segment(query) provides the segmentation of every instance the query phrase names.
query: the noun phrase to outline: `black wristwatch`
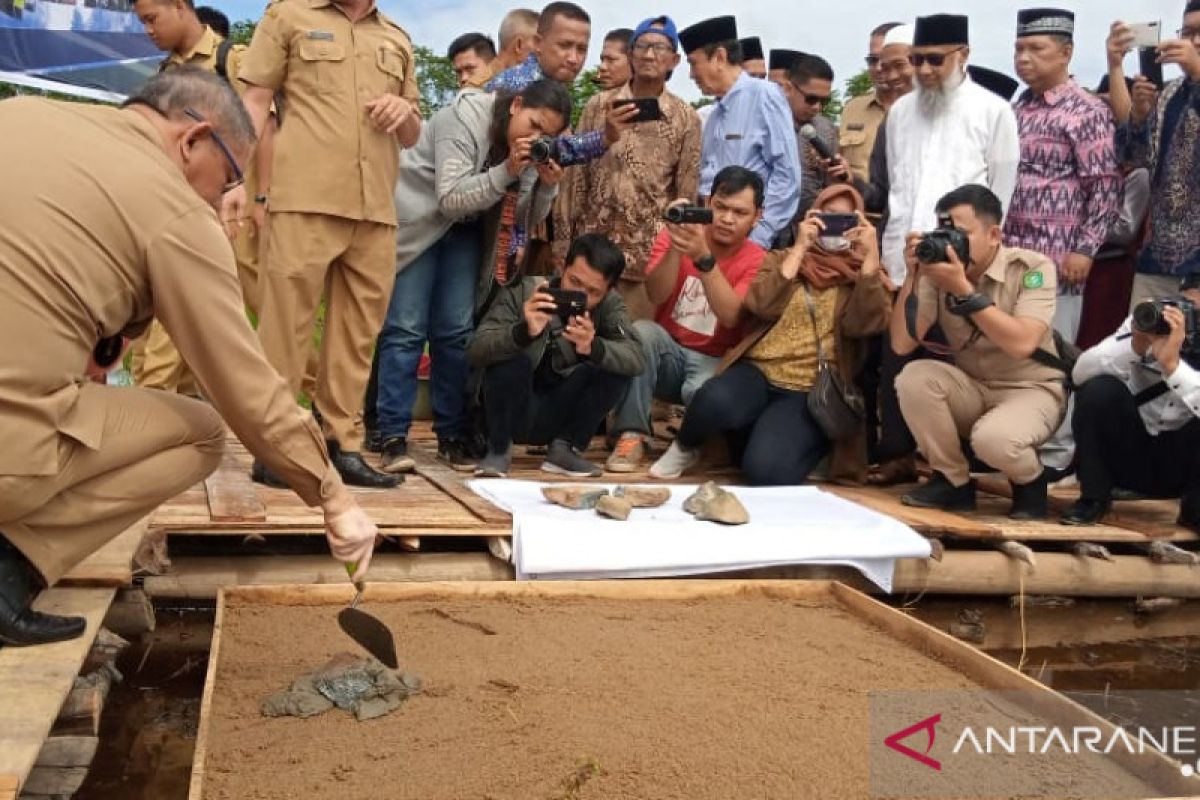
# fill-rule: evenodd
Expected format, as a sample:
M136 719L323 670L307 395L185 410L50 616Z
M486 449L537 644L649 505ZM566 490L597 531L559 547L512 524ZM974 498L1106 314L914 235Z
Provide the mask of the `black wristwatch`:
M266 204L268 201L268 195L264 194L255 195L253 199L256 204Z
M967 317L993 305L993 300L985 294L976 292L959 296L947 293L945 300L947 311L956 315Z
M697 270L703 273L710 273L716 266L717 262L714 256L711 253L693 262Z

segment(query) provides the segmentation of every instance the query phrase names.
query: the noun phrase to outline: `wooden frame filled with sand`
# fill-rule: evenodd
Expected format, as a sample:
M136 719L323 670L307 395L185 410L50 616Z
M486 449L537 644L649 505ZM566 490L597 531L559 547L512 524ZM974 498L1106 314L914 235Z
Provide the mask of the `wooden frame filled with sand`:
M1200 795L1200 778L1184 778L1180 764L1154 750L1024 760L1018 769L1040 793L1026 794L988 778L1017 755L959 757L938 772L881 744L894 720L880 720L879 692L975 697L993 713L1004 704L1007 717L1040 720L1047 725L1117 731L1108 721L966 644L842 584L828 581L671 580L634 581L369 584L361 608L386 622L395 635L401 669L419 675L425 689L387 716L362 722L339 710L306 719L261 717L262 699L342 651L358 652L337 627L336 614L354 595L350 585L239 587L220 592L193 764L189 800L228 798L488 798L588 800L595 798L841 798L877 796L967 797L1002 796L1150 798ZM940 753L958 734L939 722ZM965 718L952 699L944 709L947 723ZM929 753L920 734L907 745ZM919 722L904 709L894 723Z

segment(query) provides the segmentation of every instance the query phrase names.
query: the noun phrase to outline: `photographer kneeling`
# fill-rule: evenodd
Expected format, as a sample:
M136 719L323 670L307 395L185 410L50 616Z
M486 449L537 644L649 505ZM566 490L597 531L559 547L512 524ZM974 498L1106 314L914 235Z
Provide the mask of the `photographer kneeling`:
M906 255L908 273L893 310L890 333L894 351L903 357L923 344L927 349L952 356L952 363L922 359L906 366L895 382L901 409L919 447L935 472L930 480L901 499L908 506L968 511L975 508L975 487L961 440L967 439L976 457L1004 474L1013 485L1012 519L1040 519L1047 515L1047 479L1035 449L1050 437L1060 423L1065 403L1064 371L1041 361L1058 358L1051 329L1056 300L1056 269L1048 257L1026 250L1004 247L1001 242L1002 203L994 193L980 185L966 185L947 194L937 203L940 229L928 234L909 233ZM921 341L936 321L944 332L949 348Z
M1182 498L1178 524L1200 532L1200 373L1200 346L1195 304L1200 303L1200 273L1184 277L1179 297L1141 302L1117 332L1080 356L1073 373L1077 387L1072 425L1075 434L1080 498L1060 520L1067 525L1091 525L1101 521L1110 508L1114 487L1157 498Z
M484 400L489 451L474 473L482 477L505 477L510 469L512 442L549 446L542 470L577 477L600 476L601 468L580 456L603 419L626 390L631 379L645 369L645 358L616 287L625 265L623 253L601 234L586 234L571 243L562 274L548 283L541 277L530 277L503 289L475 332L467 353L471 366L484 368Z
M719 374L700 387L686 412L676 440L650 470L650 476L661 479L676 478L698 463L702 443L723 433L746 441L739 465L749 485L801 485L832 446L831 478L861 481L866 473L865 429L861 417L850 413L842 432L834 434L822 421L830 401L842 401L862 363L864 338L883 332L888 320L890 297L881 279L877 232L866 220L861 196L846 183L824 189L799 227L794 247L767 255L744 300L751 331L723 360Z

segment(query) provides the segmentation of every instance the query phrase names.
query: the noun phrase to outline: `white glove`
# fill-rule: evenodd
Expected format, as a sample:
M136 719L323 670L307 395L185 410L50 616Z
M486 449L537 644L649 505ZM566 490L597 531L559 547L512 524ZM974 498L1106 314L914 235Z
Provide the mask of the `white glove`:
M355 568L350 578L357 583L362 581L369 568L376 540L379 535L378 528L362 508L355 504L347 510L337 515L326 514L325 520L326 534L332 555L338 560Z

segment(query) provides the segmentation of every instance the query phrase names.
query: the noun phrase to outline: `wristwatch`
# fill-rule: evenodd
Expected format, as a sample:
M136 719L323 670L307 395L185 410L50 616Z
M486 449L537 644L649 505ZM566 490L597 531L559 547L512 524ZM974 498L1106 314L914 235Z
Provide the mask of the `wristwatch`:
M268 195L264 194L258 194L253 197L255 204L266 204L268 201Z
M717 262L714 256L710 253L693 262L697 270L703 273L710 273L715 267Z
M945 300L947 311L956 315L967 317L993 305L993 300L985 294L976 292L959 296L947 293Z

